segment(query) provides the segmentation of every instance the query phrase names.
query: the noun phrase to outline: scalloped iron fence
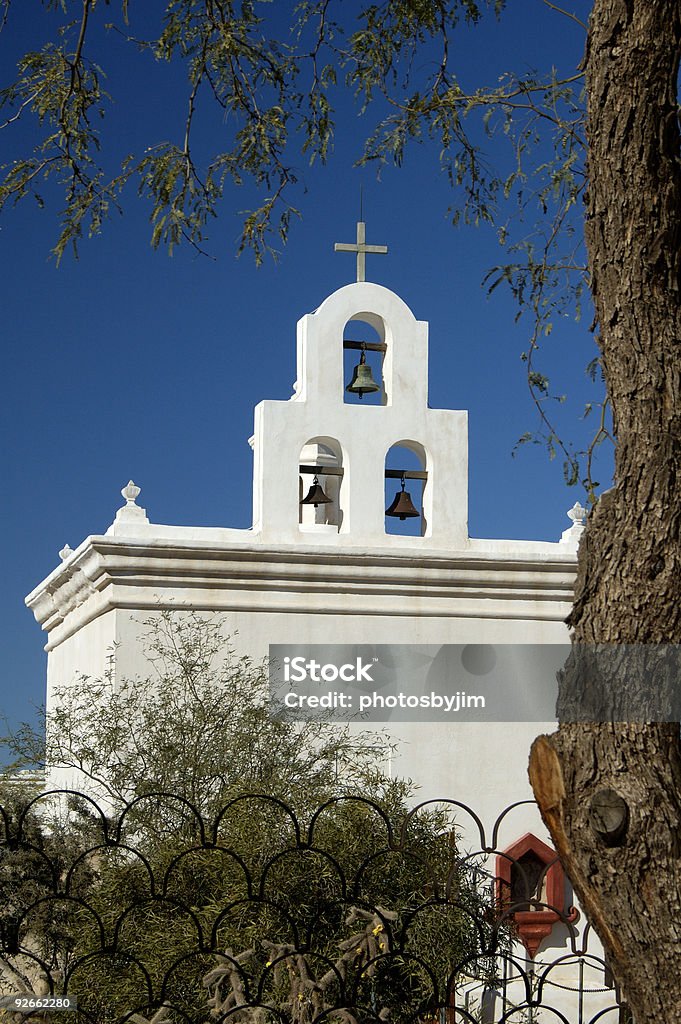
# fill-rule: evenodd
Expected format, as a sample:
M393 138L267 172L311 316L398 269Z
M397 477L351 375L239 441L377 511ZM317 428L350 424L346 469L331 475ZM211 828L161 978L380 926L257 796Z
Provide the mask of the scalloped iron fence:
M0 811L0 1021L44 1020L101 1024L230 1021L234 1024L367 1024L371 1022L441 1024L540 1024L618 1024L629 1020L594 937L570 901L570 891L554 851L529 833L500 850L506 808L488 834L472 808L455 801L428 802L403 815L360 797L336 798L304 816L274 798L256 794L237 797L210 817L187 800L167 793L149 793L116 810L82 792L59 790L8 803Z

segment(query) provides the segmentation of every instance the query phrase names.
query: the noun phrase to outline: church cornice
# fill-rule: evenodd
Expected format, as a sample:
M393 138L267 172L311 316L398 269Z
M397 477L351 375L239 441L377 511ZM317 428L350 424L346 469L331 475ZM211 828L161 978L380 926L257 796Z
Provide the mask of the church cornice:
M269 611L364 615L414 616L416 606L420 616L563 620L570 607L576 567L575 554L552 543L472 541L466 551L424 554L413 547L381 553L357 547L311 546L260 543L249 531L241 542L222 543L101 536L90 537L25 599L40 624L49 633L48 650L60 644L87 622L113 609L153 610L188 607L217 611Z

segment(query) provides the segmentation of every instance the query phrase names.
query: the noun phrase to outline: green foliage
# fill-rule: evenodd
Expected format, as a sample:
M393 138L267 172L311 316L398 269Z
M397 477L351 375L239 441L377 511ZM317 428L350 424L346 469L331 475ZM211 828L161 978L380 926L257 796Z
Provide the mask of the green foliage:
M83 866L70 891L71 900L53 898L55 889L69 868L88 846L92 835L90 822L86 817L76 821L71 818L72 803L59 810L54 803L40 802L41 785L27 776L16 778L7 773L0 783L0 977L15 992L34 992L36 978L51 975L59 984L73 959L82 918L76 901L87 894L96 876L89 866Z
M99 948L96 926L84 920L78 948L86 957L73 973L70 987L100 1021L115 1020L130 1009L159 1001L161 992L193 1020L208 1020L200 981L231 958L241 965L250 1001L261 1001L300 1024L307 1018L309 991L298 1001L302 978L329 979L320 991L318 1008L378 1003L398 1019L406 1019L445 998L448 976L455 964L478 951L478 937L469 917L480 904L480 897L462 877L456 901L432 898L432 881L455 871L452 848L434 832L434 820L420 821L392 852L385 820L369 805L352 799L328 806L302 843L296 842L291 820L274 806L252 800L242 802L219 828L216 847L188 849L186 843L170 838L147 852L157 892L152 898L147 867L118 856L99 863L99 883L88 901L104 920L108 935L117 933L118 951L105 956L87 955L87 950ZM212 978L217 1002L231 996L231 988ZM242 1019L253 1019L254 1010L244 1005ZM149 976L153 997L147 993L143 973Z
M166 1007L166 1020L211 1020L210 1012L243 1005L238 1019L255 1024L264 1012L256 1004L298 1024L335 1007L385 1008L395 1020L407 1020L445 1000L450 973L480 949L483 900L469 873L459 865L451 818L442 811L407 815L408 785L382 775L383 737L320 724L292 724L269 717L266 667L235 656L225 643L219 621L194 614L161 614L147 623L146 644L150 679L117 679L115 651L105 679L79 679L59 692L47 721L46 762L72 773L72 783L95 797L103 816L84 797L72 797L67 805L42 796L21 820L29 795L8 786L9 831L20 843L0 848L0 885L4 899L0 964L8 978L18 970L26 987L36 984L36 963L24 963L28 946L38 954L42 977L57 979L102 1024ZM29 758L36 747L24 728L11 741L15 753Z
M164 613L146 623L145 652L153 675L151 679L118 679L113 651L110 669L102 680L82 678L55 692L55 706L47 725L47 761L75 769L97 786L117 808L150 792L163 791L191 802L201 816L212 817L235 793L250 790L266 792L301 810L347 786L357 786L375 765L380 738L363 736L356 743L348 731L332 730L321 722L293 726L271 717L268 708L269 682L266 662L256 666L247 657L237 657L221 632L219 621L192 613L180 617ZM145 812L141 807L130 819L146 825ZM168 829L180 827L180 820L169 810Z
M285 241L291 215L297 212L286 198L296 184L295 151L298 147L310 162L326 160L333 141L335 94L350 88L365 112L374 102L381 111L358 162L402 163L407 142L428 137L438 141L441 163L453 185L463 188L465 218L474 221L495 219L498 191L509 193L516 180L527 180L522 159L537 140L537 119L548 119L556 133L556 159L545 167L547 181L538 197L544 202L549 191L579 188L575 165L580 113L575 114L572 82L506 75L491 87L468 91L458 81L450 54L451 39L461 23L476 24L488 10L500 16L503 0L394 1L350 7L331 0L304 0L293 7L288 30L273 35L271 5L261 1L238 4L224 0L168 0L157 38L140 40L129 33L127 4L120 10L126 27L109 26L158 62L183 63L188 85L183 139L152 142L141 157L122 157L120 172L107 179L103 168L95 164L100 141L90 122L91 110L104 117L106 94L100 90L101 70L87 52L95 21L104 16L101 4L85 3L80 23L65 22L60 40L21 60L17 79L0 94L0 103L12 111L5 126L30 115L48 128L31 155L8 168L0 192L0 204L35 192L35 178L55 175L65 188L63 231L54 251L59 259L68 243L79 240L86 215L90 217L90 232L99 231L104 217L133 176L151 203L152 243L173 248L182 238L200 248L208 220L214 216L228 180L239 186L249 180L266 193L259 208L245 213L240 249L251 247L258 262L271 247L270 236ZM479 144L463 122L473 113L480 114L488 136L500 125L513 139L515 170L503 177L490 172ZM213 105L223 113L220 149L199 168L191 144L196 110Z

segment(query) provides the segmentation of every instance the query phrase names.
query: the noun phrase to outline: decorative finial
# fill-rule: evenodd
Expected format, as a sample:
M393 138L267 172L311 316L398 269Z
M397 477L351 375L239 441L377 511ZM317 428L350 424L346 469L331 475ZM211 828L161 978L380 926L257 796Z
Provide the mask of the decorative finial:
M584 526L584 520L587 514L587 510L577 501L567 513L568 518L572 521L574 526Z
M584 521L587 515L587 511L579 502L575 502L572 508L565 513L572 522L572 526L564 531L561 536L561 542L567 544L577 547L585 528Z
M383 245L369 245L365 243L366 226L364 221L360 220L357 224L357 239L355 244L347 243L335 243L334 247L334 251L339 252L352 252L356 253L357 259L357 282L364 282L366 279L366 254L386 254L388 251L388 247Z
M59 552L59 556L62 561L65 561L73 552L73 550L67 542Z
M126 500L128 506L135 506L137 498L141 492L141 488L134 484L134 480L130 480L126 486L122 489L120 493Z
M141 492L141 488L135 484L131 479L126 486L122 488L120 492L126 503L117 511L114 522L107 531L109 535L120 531L124 532L131 528L136 528L143 524L149 524L149 520L146 514L146 510L136 504L136 500Z

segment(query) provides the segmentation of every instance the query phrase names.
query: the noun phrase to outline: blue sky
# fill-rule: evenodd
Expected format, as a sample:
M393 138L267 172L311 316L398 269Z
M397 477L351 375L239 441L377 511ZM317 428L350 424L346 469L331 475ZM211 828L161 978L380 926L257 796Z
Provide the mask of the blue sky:
M327 167L310 169L298 161L305 188L294 198L302 212L278 261L256 268L250 254L235 258L241 211L252 205L252 191L231 189L209 234L214 262L180 247L171 258L150 248L148 210L131 194L100 237L82 243L78 262L68 254L58 268L48 254L57 236L56 207L19 206L0 221L2 324L5 378L3 409L4 462L1 710L21 720L43 696L45 681L44 637L22 600L58 563L58 550L67 542L74 548L89 534L104 533L121 503L120 488L132 477L143 489L139 500L155 523L250 526L253 408L262 398L287 399L295 376L295 323L334 290L354 279L354 257L333 252L333 242L354 240L362 184L368 242L388 244L389 255L369 257L367 277L399 293L418 318L430 321L430 405L470 410L470 533L479 536L557 540L569 523L564 513L584 492L566 487L559 458L551 463L542 448L526 445L513 457L517 437L537 426L520 359L530 328L501 287L489 299L480 282L502 255L493 227L452 228L446 213L454 198L428 144L409 151L403 168L385 168L379 182L373 171L353 168L368 123L347 106L340 117L334 151ZM548 60L570 74L582 57L583 34L579 26L535 0L514 0L511 13L462 34L459 58L469 82L492 82L508 68L546 67ZM117 98L107 128L130 148L163 137L181 138L184 110L177 100L178 79L167 69L142 65L105 37L102 58L110 67L109 89ZM578 324L564 317L554 328L544 362L568 400L560 415L573 439L588 435L579 419L584 403L595 396L583 370L595 353L587 312ZM19 51L41 45L42 6L27 0L14 6L0 44L4 69ZM3 133L3 160L14 156L15 135ZM574 6L583 17L586 3Z

